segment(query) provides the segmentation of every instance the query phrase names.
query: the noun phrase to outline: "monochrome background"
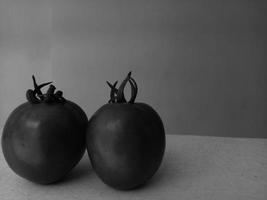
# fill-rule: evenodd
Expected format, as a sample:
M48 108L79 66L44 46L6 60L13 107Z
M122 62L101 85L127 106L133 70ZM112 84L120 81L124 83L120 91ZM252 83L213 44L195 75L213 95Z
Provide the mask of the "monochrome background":
M105 82L118 80L122 81L127 74L131 70L139 88L137 100L148 103L155 108L162 117L167 134L187 134L244 137L267 137L267 1L257 0L135 0L0 0L0 126L3 126L5 121L12 110L26 100L25 95L26 90L32 87L31 75L35 74L38 82L54 81L55 86L64 92L65 97L79 104L86 112L89 117L102 105L109 100L109 89Z

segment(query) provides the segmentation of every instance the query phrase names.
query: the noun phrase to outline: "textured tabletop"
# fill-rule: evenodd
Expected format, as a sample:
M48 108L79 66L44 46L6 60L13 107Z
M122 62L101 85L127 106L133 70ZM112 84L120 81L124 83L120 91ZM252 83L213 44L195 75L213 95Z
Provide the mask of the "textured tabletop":
M186 199L191 200L195 199L206 200L218 200L222 199L229 200L267 200L267 139L224 138L220 137L181 136L167 135L167 143L165 155L163 162L159 170L151 180L142 188L130 191L117 191L105 185L93 172L86 153L80 164L61 182L53 185L40 185L29 182L15 175L8 167L3 157L2 151L0 151L0 200L6 200L101 200L107 199L112 200L124 200L128 199L133 200L160 200L177 199L182 200Z

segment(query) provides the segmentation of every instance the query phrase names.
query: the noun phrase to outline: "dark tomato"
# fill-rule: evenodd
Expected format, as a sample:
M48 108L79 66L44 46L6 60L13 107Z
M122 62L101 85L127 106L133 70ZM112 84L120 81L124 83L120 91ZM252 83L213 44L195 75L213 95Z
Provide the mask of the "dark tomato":
M112 89L110 102L102 107L93 115L89 121L87 131L87 148L92 165L98 175L105 183L114 188L123 190L135 188L143 184L152 177L159 167L163 158L165 147L165 138L164 127L161 119L155 110L150 106L144 103L134 103L137 91L137 86L135 82L131 77L129 72L127 77L122 83L118 90L115 83L114 85L109 84ZM132 91L132 97L130 101L126 103L123 92L126 82L130 82Z
M34 78L35 90L28 90L27 93L28 102L19 106L12 112L7 120L3 130L2 141L2 147L5 159L12 170L20 176L31 181L43 184L53 183L61 179L78 163L85 151L85 137L86 127L88 122L87 117L83 110L76 104L63 98L60 91L54 93L55 87L51 85L47 93L43 95L40 90L45 84L37 86Z

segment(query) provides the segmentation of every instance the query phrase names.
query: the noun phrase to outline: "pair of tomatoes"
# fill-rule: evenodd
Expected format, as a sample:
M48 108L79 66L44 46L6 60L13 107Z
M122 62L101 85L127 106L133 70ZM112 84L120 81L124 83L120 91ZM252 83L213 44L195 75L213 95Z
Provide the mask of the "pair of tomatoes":
M52 84L44 95L40 89L47 85L51 84L51 82L38 85L33 76L34 90L28 90L26 94L28 102L24 103L19 106L12 112L7 120L3 130L2 141L2 147L4 156L11 169L17 174L31 181L43 184L49 184L60 180L79 162L87 148L88 153L93 167L97 174L104 182L112 187L119 189L131 189L141 185L154 175L159 167L162 160L165 148L165 136L163 124L159 116L153 108L144 103L135 103L138 87L130 72L125 79L117 89L116 86L117 82L113 85L108 82L111 89L109 102L103 106L91 117L89 121L84 111L76 104L64 98L62 91L55 91L55 87ZM128 82L131 87L131 99L127 102L124 96L124 89Z

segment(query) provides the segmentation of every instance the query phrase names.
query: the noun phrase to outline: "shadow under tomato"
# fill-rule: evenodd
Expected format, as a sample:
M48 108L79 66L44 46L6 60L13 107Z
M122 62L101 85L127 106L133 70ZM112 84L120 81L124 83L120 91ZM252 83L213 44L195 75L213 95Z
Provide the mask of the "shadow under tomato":
M188 162L186 156L180 155L174 151L166 151L162 162L160 167L156 173L147 181L143 184L130 190L134 191L143 192L143 190L154 190L152 191L162 188L168 188L173 187L173 184L177 182L177 180L182 182L183 180L187 179L190 174L186 173L185 172L188 167L189 169Z
M159 185L164 185L163 181L164 182L165 182L164 180L166 179L168 174L167 174L165 170L167 170L163 167L161 167L150 179L143 184L138 186L139 187L137 187L132 190L144 190L154 187L162 187Z
M58 185L65 184L67 183L76 181L81 180L88 177L88 175L92 174L92 170L93 171L90 163L88 162L83 158L77 165L65 176L61 179L56 182L52 183L54 185Z
M168 164L172 164L164 160L157 172L148 180L144 183L133 188L129 190L122 190L122 192L136 191L140 191L140 192L144 190L148 190L154 188L152 189L158 188L164 186L166 186L166 181L172 179L170 178L174 178L168 173L170 165Z

